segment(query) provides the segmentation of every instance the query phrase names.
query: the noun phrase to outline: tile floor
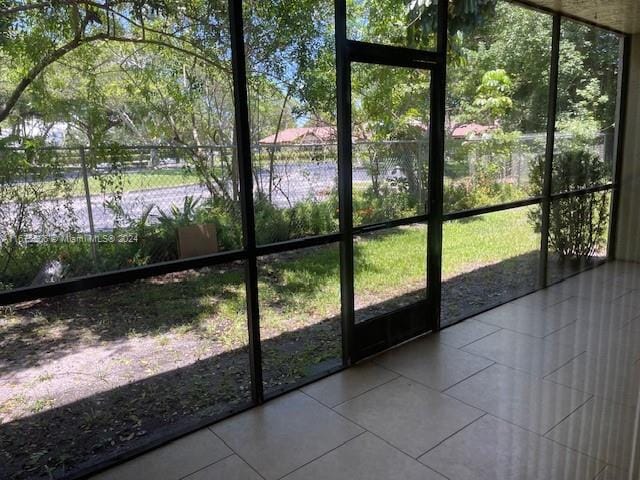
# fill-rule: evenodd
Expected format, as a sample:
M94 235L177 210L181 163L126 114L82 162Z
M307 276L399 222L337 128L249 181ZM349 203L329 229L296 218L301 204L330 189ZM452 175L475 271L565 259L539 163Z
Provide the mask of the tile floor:
M640 266L616 262L606 265L476 317L444 331L408 343L357 366L293 392L97 475L94 479L214 480L293 479L316 480L441 479L458 480L630 480L639 478L637 467L638 393L640 385Z

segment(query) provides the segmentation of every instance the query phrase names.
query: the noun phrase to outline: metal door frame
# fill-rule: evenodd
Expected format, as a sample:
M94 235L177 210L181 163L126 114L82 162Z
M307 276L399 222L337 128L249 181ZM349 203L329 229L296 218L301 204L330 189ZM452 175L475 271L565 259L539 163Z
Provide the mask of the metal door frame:
M448 1L439 2L435 51L430 51L350 40L347 33L347 13L346 0L336 0L337 129L338 133L338 176L340 211L341 295L343 363L347 365L413 337L438 329L440 322L443 198L444 142L447 31ZM427 214L360 227L353 226L352 177L352 158L351 63L361 63L418 69L430 72L430 113L429 136L428 191ZM427 275L425 279L426 299L359 324L355 324L354 287L354 235L415 223L425 223L427 229Z

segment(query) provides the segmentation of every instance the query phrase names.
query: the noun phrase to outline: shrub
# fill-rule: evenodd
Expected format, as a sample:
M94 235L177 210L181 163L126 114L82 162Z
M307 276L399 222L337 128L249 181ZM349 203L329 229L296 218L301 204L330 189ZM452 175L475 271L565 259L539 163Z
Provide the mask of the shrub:
M220 250L230 250L237 249L242 247L242 233L241 212L238 204L220 199L212 199L206 201L201 208L198 209L195 216L196 223L211 223L216 226L217 238Z
M320 235L334 232L338 229L337 202L337 196L332 194L329 199L324 201L306 200L288 208L280 208L272 204L264 196L257 196L255 203L256 229L256 239L259 244L273 243L290 239L314 235Z
M58 260L63 263L65 276L70 277L86 275L95 272L96 268L93 261L90 243L84 242L73 243L59 242L38 243L22 245L13 251L10 261L4 266L1 281L5 289L12 288L17 288L30 285L33 281L42 267L48 262Z
M550 248L562 258L585 259L596 255L606 243L609 205L609 198L606 192L597 192L592 194L565 198L555 201L551 209L549 233Z
M419 208L416 201L409 193L407 189L395 187L388 182L384 182L379 186L377 192L372 186L361 192L354 191L353 198L353 219L355 225L377 223L389 220L417 215Z
M256 235L256 240L258 244L267 244L286 240L290 238L289 233L289 225L284 213L284 209L281 209L272 204L265 196L257 195L255 201L255 213Z
M332 199L318 202L310 200L298 203L293 207L285 210L285 217L288 221L290 228L290 235L296 238L300 237L326 234L334 232L338 229L337 208L337 201Z
M461 211L480 207L495 204L505 203L517 200L524 197L526 193L523 189L511 183L501 182L480 170L473 178L455 182L447 182L444 186L444 203L443 207L445 212Z
M443 207L445 212L451 212L467 210L476 208L486 203L488 199L477 189L475 189L472 183L467 181L460 181L462 182L450 183L445 183L444 188L444 203Z
M609 204L607 192L597 192L592 194L568 197L554 201L551 210L549 229L549 247L562 258L585 259L597 253L606 242ZM608 169L600 157L592 151L585 149L573 149L554 156L552 183L554 192L562 192L579 190L601 184L605 181ZM542 192L544 179L544 157L539 157L531 173L531 187L533 195L538 195ZM529 212L529 219L538 233L541 229L541 215L539 207Z
M609 171L608 167L593 150L574 148L555 155L553 161L552 187L554 192L560 192L573 191L592 187L604 183ZM544 179L544 166L545 160L544 156L539 156L532 167L530 175L531 194L537 196L542 194Z

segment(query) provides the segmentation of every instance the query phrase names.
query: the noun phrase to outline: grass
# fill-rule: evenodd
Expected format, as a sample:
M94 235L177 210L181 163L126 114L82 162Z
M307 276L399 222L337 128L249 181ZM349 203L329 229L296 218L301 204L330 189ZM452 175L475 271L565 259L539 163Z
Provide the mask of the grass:
M221 351L246 346L246 307L244 295L244 272L241 265L231 265L151 279L101 292L93 290L81 292L68 299L46 302L47 308L36 307L29 312L29 333L36 342L55 344L66 342L90 343L100 339L155 337L161 347L170 344L169 336L194 336L218 345ZM262 339L270 339L340 315L340 282L338 245L334 244L262 258L259 262L259 293ZM416 225L367 234L357 238L354 247L356 305L360 308L386 301L424 288L426 275L426 225ZM447 222L444 227L444 279L538 249L539 237L533 230L526 217L527 208L489 214L471 220ZM5 315L0 325L0 334L19 329L21 314ZM97 294L106 301L96 301Z
M142 191L147 190L201 184L198 175L182 170L157 170L159 171L137 172L125 172L122 177L123 181L122 190L124 192ZM60 198L68 195L73 196L85 196L85 188L80 171L77 176L63 181L63 183L69 189L61 192L54 182L43 182L39 184L42 191L46 193L50 191L49 198ZM102 193L103 189L99 178L95 176L90 176L88 180L89 190L92 195L97 195ZM110 193L119 187L117 180L114 185L110 184L105 184L106 190Z
M31 413L39 413L52 407L55 405L55 398L45 397L44 398L40 398L35 401L31 407Z
M336 319L336 327L340 312L339 254L337 246L324 246L297 252L289 257L269 257L259 264L259 282L261 329L261 339L266 340L299 330L296 347L274 359L270 350L265 353L265 364L272 360L295 372L300 372L329 358L339 358L340 346L317 334L312 335L304 329L325 319ZM369 318L366 308L388 301L392 306L402 295L414 300L417 291L425 290L427 229L425 225L416 225L367 234L357 238L354 245L355 289L357 321ZM447 279L464 272L536 251L539 247L539 235L535 233L527 218L527 208L489 214L471 220L448 222L444 227L444 253L443 278Z
M492 264L540 249L540 236L533 229L527 218L528 208L518 209L492 213L469 219L446 222L443 228L443 278L450 278L473 268Z
M398 227L388 231L364 235L356 239L354 246L354 264L355 282L354 289L357 309L421 289L425 289L427 229L425 224L405 227Z
M284 323L290 326L339 315L340 307L339 258L337 246L309 249L289 258L271 257L261 262L259 285L262 326L264 333L276 333ZM356 302L363 306L389 299L423 288L426 276L426 252L427 230L425 225L398 227L389 231L366 234L356 239L354 249ZM469 220L447 222L444 227L443 278L450 278L466 271L525 254L539 249L539 235L535 233L527 218L527 208L488 214Z
M302 325L308 323L310 319L320 320L338 315L340 311L339 254L337 244L324 247L310 248L284 259L278 256L265 257L259 264L259 295L264 334L268 336L277 334L281 325L286 324Z
M492 264L537 250L539 246L539 235L534 232L527 218L527 209L512 210L488 214L471 219L446 222L443 228L443 278L447 279L474 268ZM355 244L355 295L377 298L394 296L424 285L426 274L426 227L422 226L396 228L386 234L372 234L359 238Z
M198 175L179 170L177 171L157 171L141 173L126 173L124 176L124 191L132 191L181 186L188 185L195 185L200 183ZM99 180L92 176L89 180L89 188L91 192L100 192L101 188ZM80 193L84 195L84 186L78 185Z
M194 333L203 338L216 339L228 348L243 345L246 341L244 285L244 274L241 265L230 265L143 281L109 291L106 302L95 302L96 291L85 291L75 295L76 302L56 302L56 308L33 313L30 329L41 338L54 337L69 327L82 328L88 340L107 331L109 336L129 338L152 335L164 346L167 334L182 335ZM263 338L269 338L340 314L340 298L339 251L337 244L266 257L259 260L259 299ZM367 234L357 238L354 245L355 273L355 291L361 305L380 302L424 287L426 275L426 225L416 225ZM492 264L536 250L539 246L539 235L535 234L526 217L527 208L483 215L474 219L448 222L444 226L443 275L445 279L482 266ZM5 319L4 325L0 322L0 332L16 324ZM85 313L83 320L77 318L79 305Z

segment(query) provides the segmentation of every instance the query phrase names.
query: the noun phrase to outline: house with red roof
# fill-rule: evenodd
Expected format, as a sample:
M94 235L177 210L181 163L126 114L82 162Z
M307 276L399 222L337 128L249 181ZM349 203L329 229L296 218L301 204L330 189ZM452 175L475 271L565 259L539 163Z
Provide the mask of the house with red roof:
M311 144L334 143L337 141L337 131L336 127L328 126L317 126L315 127L304 127L288 128L259 140L259 144Z
M279 145L296 144L316 144L337 143L337 128L333 126L315 126L313 127L302 127L288 128L259 140L259 143L263 145L275 144ZM480 136L494 129L495 127L473 123L455 125L452 129L448 128L451 137L457 139L463 139L472 136ZM416 126L427 132L428 130L428 125L416 122ZM369 136L365 134L363 135L355 135L353 140L365 140Z

